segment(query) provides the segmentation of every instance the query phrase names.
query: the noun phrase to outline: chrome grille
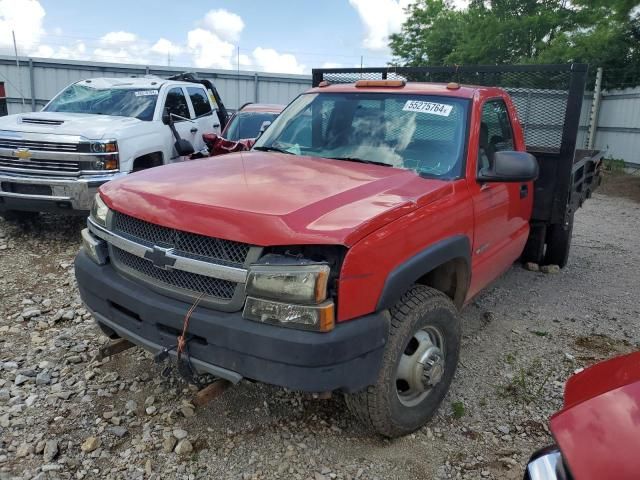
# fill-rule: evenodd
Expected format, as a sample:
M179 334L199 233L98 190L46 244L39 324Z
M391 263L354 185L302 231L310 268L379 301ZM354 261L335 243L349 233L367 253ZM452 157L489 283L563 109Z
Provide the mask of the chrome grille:
M165 248L173 248L175 254L221 264L239 266L244 264L251 246L248 244L220 239L182 231L153 224L118 212L113 212L112 230L134 241L150 246L156 245Z
M26 148L31 150L57 152L80 152L82 149L82 144L74 143L49 142L11 138L0 138L0 148L9 148L11 149Z
M7 156L0 155L0 169L5 168L25 173L32 172L36 172L65 175L77 175L80 171L80 166L79 162L67 161L58 161L32 158L27 161Z
M115 262L123 266L147 277L153 281L160 282L168 286L179 288L191 292L195 292L202 293L208 296L223 300L229 300L233 297L236 287L236 283L214 278L179 270L168 269L166 270L155 267L150 261L132 254L116 247L111 247Z

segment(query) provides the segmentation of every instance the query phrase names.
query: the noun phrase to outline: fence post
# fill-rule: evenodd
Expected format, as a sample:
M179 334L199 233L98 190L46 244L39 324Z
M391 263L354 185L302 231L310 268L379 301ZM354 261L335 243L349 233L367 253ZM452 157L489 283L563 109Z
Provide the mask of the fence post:
M592 106L590 114L587 147L589 150L593 149L598 126L598 119L601 100L601 95L603 70L600 66L597 70Z
M254 73L254 103L258 103L259 101L259 83L258 72Z
M31 104L32 112L36 112L36 103L35 86L34 71L34 67L32 58L29 58L28 62L29 64L29 74L30 88Z

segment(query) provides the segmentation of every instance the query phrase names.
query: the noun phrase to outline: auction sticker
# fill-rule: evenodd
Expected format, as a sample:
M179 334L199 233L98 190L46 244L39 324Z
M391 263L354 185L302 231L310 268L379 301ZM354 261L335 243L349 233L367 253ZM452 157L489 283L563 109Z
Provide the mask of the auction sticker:
M136 91L134 92L135 96L157 96L159 92L157 91L159 90L142 90L140 91Z
M404 111L424 113L448 117L453 109L452 105L424 101L411 100L407 101L402 110Z

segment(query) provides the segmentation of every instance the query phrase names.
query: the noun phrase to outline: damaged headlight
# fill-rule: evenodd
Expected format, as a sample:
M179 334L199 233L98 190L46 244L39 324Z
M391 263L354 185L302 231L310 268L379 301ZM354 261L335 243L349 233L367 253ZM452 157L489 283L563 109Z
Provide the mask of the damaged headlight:
M92 205L90 214L90 218L97 224L101 226L106 227L106 220L109 209L102 199L99 193L97 193L94 198Z
M335 314L333 301L327 299L330 268L327 264L287 258L280 255L268 255L262 259L260 264L254 264L249 269L246 286L247 299L244 311L244 317L252 320L297 328L325 331L333 330Z
M258 297L269 298L281 301L308 304L317 304L327 299L327 287L330 270L328 265L319 264L315 265L290 265L285 266L275 265L255 265L251 267L248 273L246 289L247 294Z

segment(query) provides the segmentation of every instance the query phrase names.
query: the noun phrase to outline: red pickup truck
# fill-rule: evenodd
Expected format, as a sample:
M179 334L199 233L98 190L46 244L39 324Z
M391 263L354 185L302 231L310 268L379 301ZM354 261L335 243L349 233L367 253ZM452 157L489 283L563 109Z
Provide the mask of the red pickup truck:
M511 98L502 88L407 82L403 79L377 79L345 84L321 83L293 101L258 140L251 151L150 169L100 187L74 267L81 296L104 332L113 338L122 337L155 352L177 353L176 338L186 331L188 367L237 383L243 378L310 392L345 392L347 404L357 417L382 435L396 437L415 430L427 422L443 399L457 369L462 327L457 311L525 254L541 251L532 232L551 221L531 223L537 196L547 204L551 200L533 181L545 170L526 149L522 126ZM564 213L597 184L597 169L589 167L593 173L566 192ZM554 176L559 179L560 165L554 165ZM581 168L586 168L587 156L581 156Z

